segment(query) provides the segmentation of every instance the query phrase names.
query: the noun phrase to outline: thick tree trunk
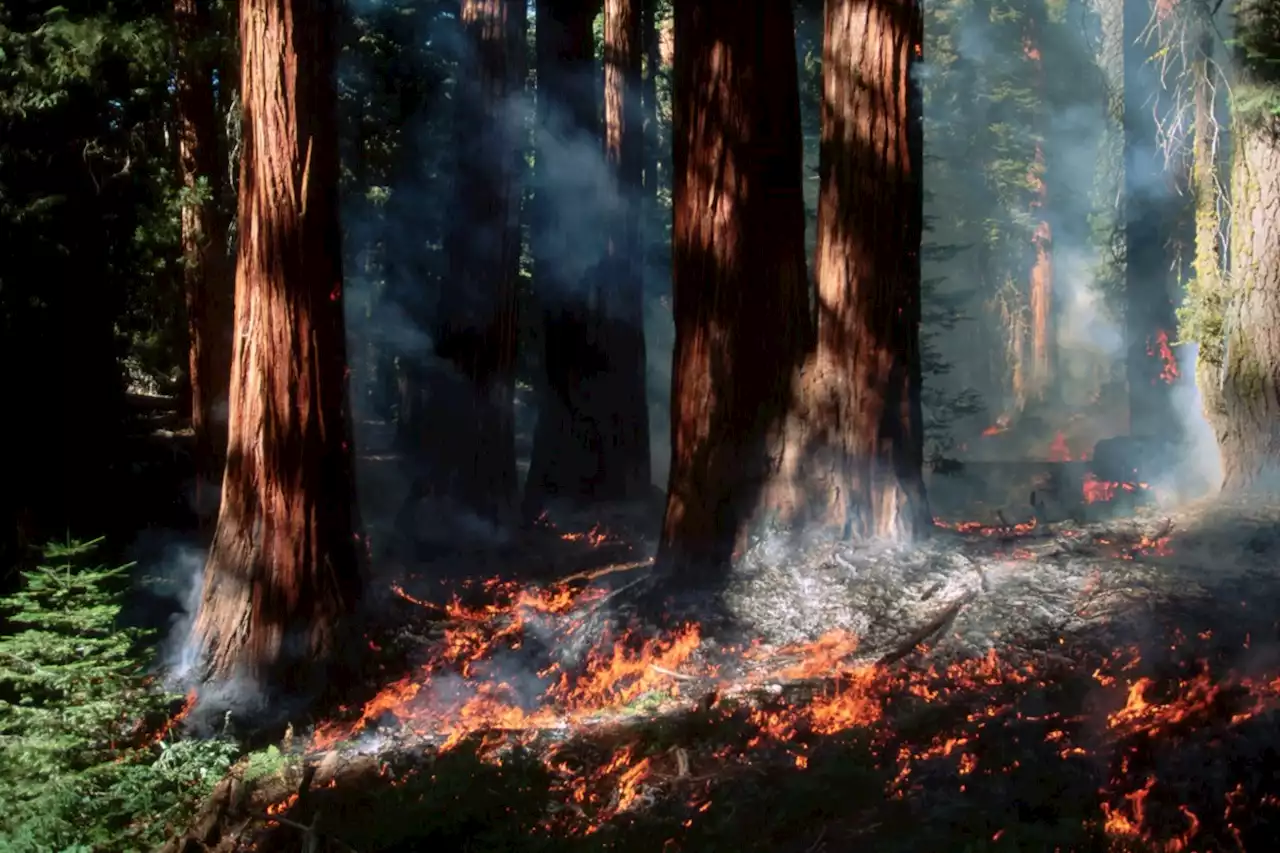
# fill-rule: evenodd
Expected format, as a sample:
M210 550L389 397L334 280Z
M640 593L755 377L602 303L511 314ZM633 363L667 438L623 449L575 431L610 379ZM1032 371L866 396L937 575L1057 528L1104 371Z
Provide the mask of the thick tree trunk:
M823 95L817 259L817 331L815 347L804 368L797 404L789 421L787 448L768 502L777 523L814 533L816 527L835 537L909 538L926 533L932 525L922 478L923 436L919 327L921 322L922 150L921 95L913 74L924 41L920 4L911 0L827 0L823 54Z
M215 49L208 0L175 0L174 15L177 38L176 114L181 180L186 195L181 212L181 236L188 329L191 423L194 435L196 468L196 511L203 524L216 518L217 504L216 481L225 462L227 420L227 391L230 379L233 270L226 253L226 223L221 214L222 164L218 149L218 129L213 84Z
M1157 67L1149 61L1147 45L1140 37L1150 18L1150 0L1124 0L1124 127L1126 271L1125 277L1127 354L1130 406L1130 433L1175 437L1180 423L1173 401L1171 382L1159 350L1162 335L1166 341L1176 327L1170 249L1183 200L1174 192L1165 169L1151 102L1160 90Z
M594 395L608 384L607 357L600 346L595 288L599 272L596 267L603 254L601 223L581 216L580 204L597 205L600 189L588 172L583 171L574 153L598 144L597 77L592 26L597 5L589 0L540 0L537 6L538 143L534 169L535 186L531 240L536 293L543 312L544 377L539 391L538 416L523 504L526 521L535 518L556 504L589 504L602 477L600 451L603 442Z
M1225 313L1225 346L1221 393L1224 416L1215 423L1223 464L1223 490L1280 492L1280 122L1267 105L1236 113L1233 127L1231 263L1230 301ZM1236 12L1237 35L1243 47L1235 57L1239 76L1233 87L1234 93L1263 92L1272 100L1280 89L1273 67L1275 44L1269 37L1274 4L1260 0L1240 0Z
M640 0L606 0L604 12L605 86L605 154L617 177L620 207L611 216L604 264L597 281L600 344L605 354L605 378L599 390L596 418L600 434L598 474L592 496L606 501L647 499L652 491L646 374L647 363L644 330L644 299L639 224L643 201L644 142L641 104Z
M338 165L334 92L334 7L325 0L242 0L243 151L239 200L239 243L235 306L236 339L231 379L229 444L220 515L205 572L203 597L194 630L205 680L221 681L241 674L258 677L263 685L302 690L326 683L341 652L351 651L341 632L361 590L347 397L340 236L337 206Z
M516 0L463 0L460 17L471 49L458 74L461 90L456 98L457 156L453 204L446 245L450 276L439 300L434 352L438 360L428 380L432 396L424 447L431 465L419 489L455 508L494 522L512 522L517 490L514 436L514 388L517 323L516 283L520 250L519 126L511 117L512 101L523 90L525 6Z
M808 336L809 296L804 259L804 210L802 194L802 144L792 10L787 0L677 2L675 9L674 152L674 308L676 328L671 415L672 455L666 511L658 557L659 564L689 582L724 569L783 450L782 426L791 398L791 382Z

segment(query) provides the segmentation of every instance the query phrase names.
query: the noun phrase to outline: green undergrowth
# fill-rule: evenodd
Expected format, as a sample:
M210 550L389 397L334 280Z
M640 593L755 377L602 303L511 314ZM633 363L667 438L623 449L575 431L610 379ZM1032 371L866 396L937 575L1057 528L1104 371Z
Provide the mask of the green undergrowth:
M131 565L107 568L94 561L96 541L48 545L38 566L24 572L20 590L1 603L10 627L0 639L0 851L7 853L109 853L148 849L172 827L183 823L240 752L228 739L180 740L163 730L181 698L168 693L147 673L153 661L151 636L119 624L121 604L129 585Z

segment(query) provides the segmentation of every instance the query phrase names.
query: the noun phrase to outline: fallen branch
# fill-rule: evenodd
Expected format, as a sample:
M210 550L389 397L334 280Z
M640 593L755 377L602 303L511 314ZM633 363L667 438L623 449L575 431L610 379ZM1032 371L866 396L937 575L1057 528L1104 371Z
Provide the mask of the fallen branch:
M898 662L912 653L927 640L946 629L962 609L976 597L976 593L970 592L959 598L921 628L909 635L907 639L877 661L878 666L887 666Z

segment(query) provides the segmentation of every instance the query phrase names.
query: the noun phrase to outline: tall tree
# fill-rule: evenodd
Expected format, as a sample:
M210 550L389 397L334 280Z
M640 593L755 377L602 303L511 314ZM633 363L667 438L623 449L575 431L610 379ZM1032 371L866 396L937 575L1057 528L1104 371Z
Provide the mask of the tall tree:
M1225 349L1220 383L1222 414L1214 422L1222 458L1224 491L1280 490L1280 235L1275 231L1280 220L1280 97L1280 7L1274 0L1239 0L1236 9L1236 34L1239 44L1235 58L1232 178L1231 278L1224 320Z
M804 208L802 194L802 143L792 9L789 0L676 0L675 21L673 164L675 341L671 416L672 454L667 501L658 562L689 581L724 567L783 448L782 424L790 401L791 381L807 335L809 302L804 256Z
M1131 433L1138 435L1168 435L1178 424L1165 363L1158 355L1160 341L1167 340L1176 325L1170 250L1183 204L1166 169L1155 116L1161 87L1158 67L1151 61L1149 44L1143 35L1151 16L1152 0L1123 0L1124 64L1124 109L1125 309Z
M605 0L604 16L605 102L605 154L616 175L619 189L618 205L609 224L605 263L597 280L600 336L605 355L605 378L597 398L600 407L596 415L600 434L598 477L592 496L604 500L644 499L651 493L651 472L644 327L644 293L639 225L643 202L644 138L641 104L641 57L640 0Z
M214 81L218 43L214 36L208 0L174 0L177 63L175 108L183 198L181 214L181 236L188 333L188 366L197 475L197 514L203 519L212 518L217 506L211 483L221 473L226 446L226 398L230 377L232 301L232 268L227 255L227 231L220 204L224 172L218 150L218 127L215 108Z
M788 425L788 439L765 506L788 526L823 530L837 537L910 537L925 533L932 526L923 483L923 426L920 359L922 198L922 101L913 70L922 55L923 19L917 0L826 0L824 29L822 121L816 274L816 335L801 377Z
M240 22L243 137L238 218L239 240L235 303L236 338L231 379L228 453L220 514L205 572L203 596L195 628L205 677L216 681L244 672L285 687L311 687L310 676L323 673L345 648L340 631L360 592L351 440L347 405L340 231L337 205L338 153L335 126L334 50L335 6L328 0L242 0Z
M434 410L424 437L431 468L423 484L425 491L489 520L510 521L515 508L517 486L514 437L514 387L517 322L516 282L520 249L519 124L512 119L514 99L524 87L525 4L516 0L463 0L459 11L466 45L458 70L459 91L455 103L456 160L451 223L444 237L449 276L438 301L434 351L438 365L429 379Z
M531 236L535 288L543 316L543 374L538 397L538 416L523 503L525 519L533 519L554 504L588 502L601 476L599 452L602 442L594 396L607 375L594 301L599 272L595 266L603 254L600 224L578 214L584 195L596 199L602 188L592 183L575 186L577 179L596 180L577 158L598 144L600 129L597 104L599 69L595 60L593 23L599 0L538 0L536 37L538 138L535 157Z
M1030 268L1029 303L1031 318L1028 346L1026 385L1029 396L1043 402L1053 382L1055 361L1055 331L1053 321L1054 295L1053 234L1049 214L1049 193L1046 175L1045 139L1044 126L1047 118L1045 108L1036 110L1035 154L1027 177L1032 193L1029 208L1036 222L1032 238L1033 257ZM1041 53L1039 29L1043 25L1034 11L1027 19L1023 46L1025 56L1034 69L1034 85L1042 103L1045 95L1044 66Z

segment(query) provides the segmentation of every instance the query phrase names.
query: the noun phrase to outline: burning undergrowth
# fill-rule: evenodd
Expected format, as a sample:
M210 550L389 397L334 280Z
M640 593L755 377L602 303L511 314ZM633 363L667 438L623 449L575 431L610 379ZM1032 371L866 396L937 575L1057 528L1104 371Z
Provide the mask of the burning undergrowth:
M693 850L1144 849L1168 851L1257 849L1280 825L1269 779L1279 768L1280 669L1265 653L1275 641L1275 585L1240 572L1206 591L1189 577L1176 522L1150 517L1110 528L970 527L913 552L831 549L768 573L769 554L754 553L714 608L721 618L752 619L760 640L733 644L714 621L648 625L631 620L627 603L649 571L643 562L614 565L544 586L500 581L395 591L419 616L387 642L419 656L416 671L314 729L288 770L250 787L231 779L185 842L189 849L295 850L315 841L358 851L469 850ZM796 615L817 598L840 607ZM1196 534L1185 530L1186 546L1196 553Z

